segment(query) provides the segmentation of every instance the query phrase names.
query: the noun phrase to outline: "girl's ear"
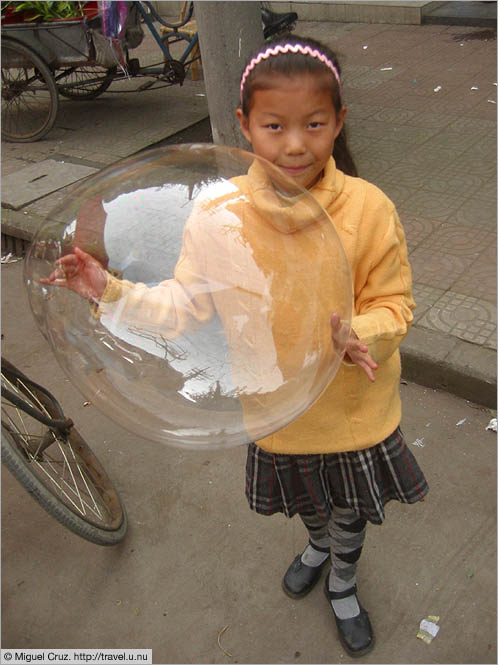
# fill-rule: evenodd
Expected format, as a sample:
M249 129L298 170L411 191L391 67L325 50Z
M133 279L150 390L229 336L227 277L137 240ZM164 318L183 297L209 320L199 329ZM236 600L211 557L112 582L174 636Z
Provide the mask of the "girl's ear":
M241 108L239 108L235 111L239 120L240 128L243 135L249 143L252 143L251 138L249 127L249 121L248 117L244 115Z
M343 106L340 111L336 114L336 123L334 140L335 140L342 130L346 116L347 112L347 107Z

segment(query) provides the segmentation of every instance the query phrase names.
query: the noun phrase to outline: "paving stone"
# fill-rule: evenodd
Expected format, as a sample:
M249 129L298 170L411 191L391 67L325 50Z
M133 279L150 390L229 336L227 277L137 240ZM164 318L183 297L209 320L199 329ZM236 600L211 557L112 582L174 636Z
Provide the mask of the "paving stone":
M14 209L18 209L41 198L50 193L97 172L96 168L46 159L5 176L2 180L2 206Z

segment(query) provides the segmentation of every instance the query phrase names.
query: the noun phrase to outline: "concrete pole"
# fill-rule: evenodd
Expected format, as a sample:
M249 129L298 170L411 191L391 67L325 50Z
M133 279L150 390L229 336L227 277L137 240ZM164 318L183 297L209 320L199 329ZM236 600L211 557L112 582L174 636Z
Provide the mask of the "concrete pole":
M245 1L203 0L195 2L195 17L197 21L204 77L214 143L220 145L226 145L248 149L248 145L241 133L235 111L239 104L239 82L242 69L250 53L264 41L259 1Z

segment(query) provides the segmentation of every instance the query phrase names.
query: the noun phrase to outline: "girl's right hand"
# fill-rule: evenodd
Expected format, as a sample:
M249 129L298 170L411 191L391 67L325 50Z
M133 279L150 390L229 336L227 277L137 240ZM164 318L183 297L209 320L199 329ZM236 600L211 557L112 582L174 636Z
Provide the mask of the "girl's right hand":
M350 329L350 335L346 342L344 356L345 360L355 364L362 368L371 382L375 381L374 371L378 368L378 363L369 355L368 346L361 342L358 337L352 329ZM345 333L338 313L333 313L330 320L332 331L332 338L336 347L340 348L339 344L340 334Z
M76 292L81 296L91 301L99 301L106 287L108 278L108 274L101 264L89 254L75 246L74 253L66 255L56 261L57 268L52 272L48 278L41 278L39 282L53 286L65 287Z

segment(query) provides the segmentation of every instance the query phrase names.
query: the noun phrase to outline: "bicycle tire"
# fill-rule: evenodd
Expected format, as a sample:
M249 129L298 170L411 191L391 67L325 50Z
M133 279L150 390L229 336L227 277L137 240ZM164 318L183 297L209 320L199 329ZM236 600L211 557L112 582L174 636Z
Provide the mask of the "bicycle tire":
M127 516L120 498L100 462L76 429L72 427L68 436L61 435L27 415L4 397L2 401L1 450L2 462L34 499L53 517L64 526L82 538L100 545L111 545L119 543L125 536L127 529ZM56 419L60 418L60 407L51 394L41 390L19 372L20 380L13 381L11 375L2 366L2 385L8 384L10 390L15 389L44 415ZM46 448L40 448L44 441Z
M54 78L47 64L29 47L14 39L2 36L1 51L2 92L1 137L8 142L34 142L44 137L54 126L58 110L58 93Z
M96 98L107 90L113 81L118 67L107 68L99 66L86 66L74 67L64 70L57 74L56 79L56 83L59 94L64 97L78 101L81 100L91 100Z

